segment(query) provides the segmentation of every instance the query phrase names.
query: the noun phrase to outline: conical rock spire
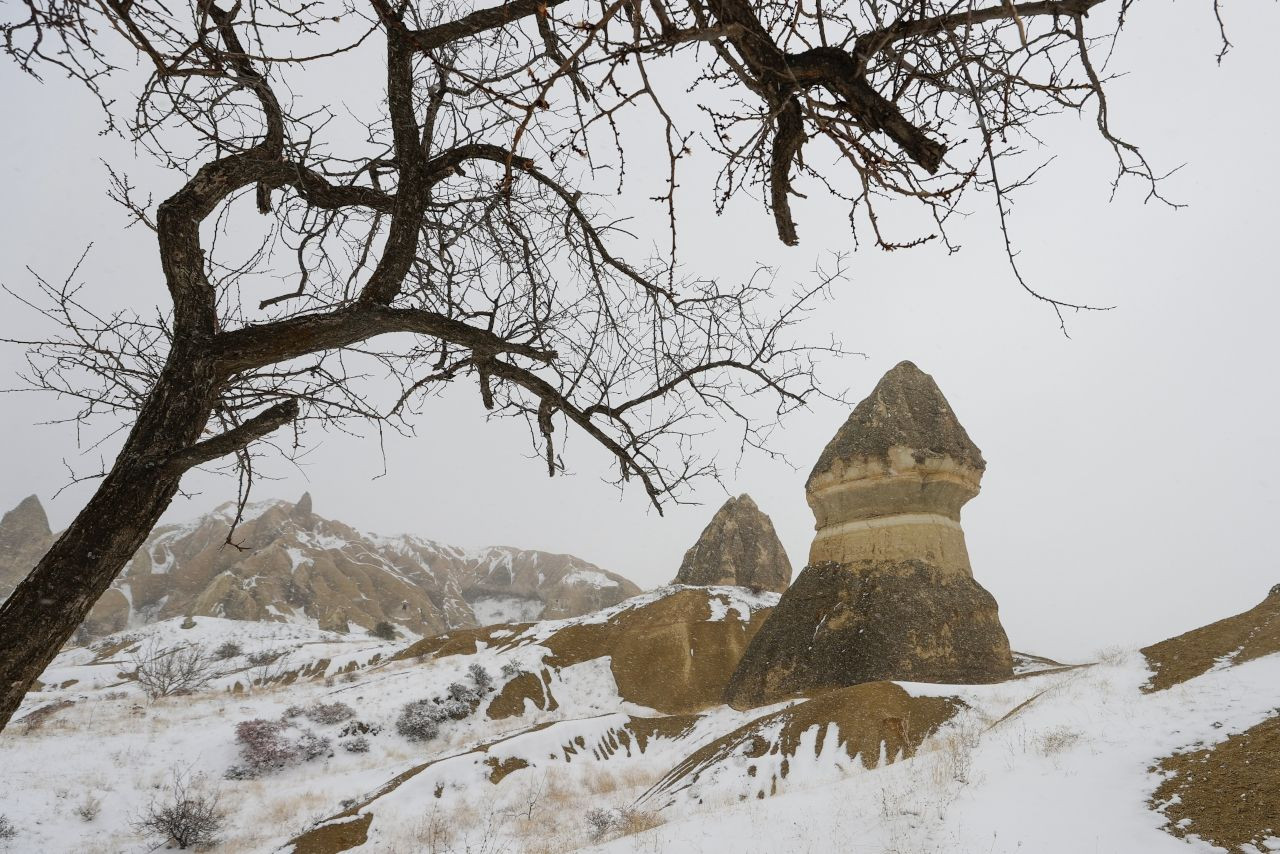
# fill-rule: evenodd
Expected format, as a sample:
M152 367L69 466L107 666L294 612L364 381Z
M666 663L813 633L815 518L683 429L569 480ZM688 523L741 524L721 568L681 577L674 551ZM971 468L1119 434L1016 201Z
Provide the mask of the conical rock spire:
M785 591L791 580L792 566L768 516L760 510L750 496L744 493L736 498L731 498L718 510L697 541L685 554L674 583L692 585L733 585L761 588L776 592Z

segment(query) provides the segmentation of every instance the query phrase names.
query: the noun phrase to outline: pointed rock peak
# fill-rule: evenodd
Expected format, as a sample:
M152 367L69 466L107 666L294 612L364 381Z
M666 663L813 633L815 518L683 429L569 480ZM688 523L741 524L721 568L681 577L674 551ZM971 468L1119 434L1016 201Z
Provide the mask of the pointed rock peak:
M312 498L309 492L304 492L293 508L293 515L304 517L310 516L313 512L313 503Z
M768 515L762 512L746 493L735 498L731 498L717 511L696 542L686 553L674 583L702 586L715 585L734 585L761 588L778 592L786 589L790 582L792 567Z
M12 510L4 514L0 521L0 531L7 532L22 533L28 536L33 535L47 536L52 533L49 524L47 515L37 496L33 494L24 499Z
M868 397L860 402L824 450L810 476L810 481L833 466L839 459L886 458L891 447L908 447L928 456L948 456L980 470L986 468L981 453L958 421L950 405L931 376L909 361L902 361L885 374Z

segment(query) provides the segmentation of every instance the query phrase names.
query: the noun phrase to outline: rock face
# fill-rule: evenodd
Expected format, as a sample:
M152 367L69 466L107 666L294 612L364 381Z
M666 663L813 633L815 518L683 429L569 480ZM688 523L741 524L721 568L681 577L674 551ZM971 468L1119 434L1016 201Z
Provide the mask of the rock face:
M954 683L995 681L1012 675L1012 657L994 598L974 580L960 521L960 508L977 493L985 462L931 377L907 361L887 372L870 396L860 403L824 450L807 482L807 499L815 514L817 531L806 567L753 640L726 689L725 701L738 708L750 708L794 696L870 681L894 679Z
M690 585L735 585L782 592L790 585L792 566L768 516L761 511L748 494L726 501L703 531L697 542L686 552L674 583Z
M23 500L12 510L4 514L0 521L0 601L4 600L31 570L52 543L52 535L47 516L37 496L31 495Z
M82 625L86 634L97 636L171 617L214 616L233 619L308 623L329 631L366 631L384 620L416 634L434 634L458 627L522 619L572 617L615 604L641 592L633 582L572 556L502 547L469 551L411 536L385 537L367 534L316 514L309 493L296 502L268 501L249 506L233 537L241 549L225 544L234 508L229 504L191 522L158 526ZM29 498L0 522L0 584L12 576L15 585L50 545L51 536L39 502Z

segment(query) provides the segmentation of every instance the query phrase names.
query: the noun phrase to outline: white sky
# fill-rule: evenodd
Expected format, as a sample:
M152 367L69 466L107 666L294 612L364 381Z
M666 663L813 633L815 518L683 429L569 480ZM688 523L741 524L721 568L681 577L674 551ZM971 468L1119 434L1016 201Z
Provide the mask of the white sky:
M1108 203L1112 163L1088 116L1057 119L1038 128L1055 162L1019 200L1013 222L1025 270L1037 287L1068 300L1117 305L1111 312L1069 317L1070 341L1059 334L1053 313L1018 290L1003 259L987 198L971 197L972 216L956 231L965 249L954 257L935 247L891 254L865 248L852 257L850 277L813 322L868 356L828 366L827 380L857 401L891 365L908 357L934 376L989 462L982 492L963 517L976 577L995 594L1014 647L1063 658L1083 657L1105 646L1144 644L1253 606L1280 577L1272 547L1280 505L1280 387L1275 378L1280 290L1275 266L1280 167L1272 152L1280 127L1279 75L1271 55L1280 9L1276 4L1231 4L1226 9L1234 50L1216 67L1216 32L1208 2L1137 4L1111 68L1131 73L1110 90L1113 128L1142 145L1157 168L1187 164L1167 183L1168 194L1190 206L1177 212L1143 202L1136 184ZM486 423L475 388L461 385L426 411L416 439L387 441L387 475L375 441L323 436L304 470L258 486L257 497L294 497L310 489L319 513L372 531L414 533L461 545L505 544L574 553L649 586L667 582L726 492L707 482L695 497L704 504L652 514L638 489L621 495L600 480L608 462L579 436L569 447L572 476L548 480L517 422ZM25 265L61 279L87 243L96 242L83 276L99 303L144 306L165 298L149 233L120 231L124 215L104 197L103 158L124 166L161 199L176 183L118 140L97 135L101 122L87 96L59 79L38 85L0 63L0 96L10 120L0 124L6 201L0 210L0 281L21 293L32 291ZM749 202L716 219L707 192L685 190L687 263L698 273L731 275L757 261L782 266L784 282L799 280L822 251L851 248L843 207L814 195L795 204L802 245L790 251L778 245L767 212ZM798 572L813 532L802 486L813 460L847 414L847 408L822 404L795 416L774 437L796 468L751 455L738 468L732 427L705 439L705 452L721 452L729 493L749 492L773 520ZM68 413L69 404L30 394L0 396L0 510L38 492L57 527L67 524L89 494L82 485L50 498L67 480L64 458L87 470L98 457L78 457L73 429L34 423ZM174 503L169 517L191 516L235 496L231 481L195 475L186 482L200 494ZM0 337L22 337L33 323L25 309L0 294ZM0 348L0 386L12 386L23 352L7 345ZM632 177L644 191L644 163Z

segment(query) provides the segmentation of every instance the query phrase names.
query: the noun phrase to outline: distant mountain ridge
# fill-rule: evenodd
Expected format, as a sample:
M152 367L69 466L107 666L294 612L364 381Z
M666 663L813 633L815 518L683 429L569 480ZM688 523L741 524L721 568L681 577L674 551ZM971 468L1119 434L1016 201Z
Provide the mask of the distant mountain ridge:
M86 619L81 634L96 636L179 616L212 616L232 619L303 623L334 631L368 630L385 621L415 635L433 635L456 628L524 620L569 618L607 607L642 592L632 581L574 556L499 546L468 550L409 535L384 536L367 533L315 514L309 493L296 503L273 499L249 505L230 545L225 542L235 507L229 503L186 523L159 525ZM8 595L50 545L53 536L38 500L32 495L0 521L0 599Z

